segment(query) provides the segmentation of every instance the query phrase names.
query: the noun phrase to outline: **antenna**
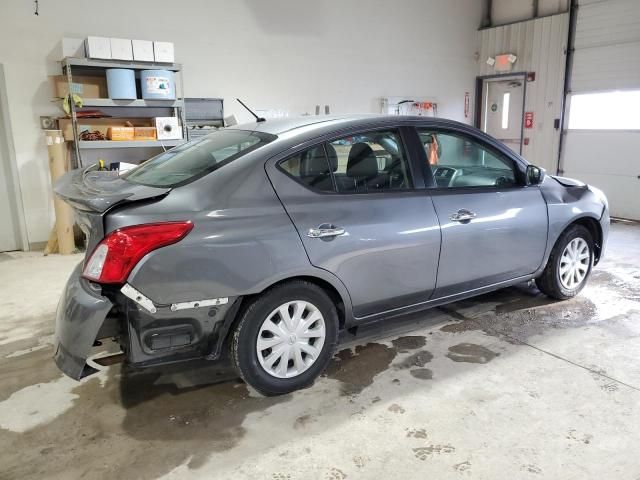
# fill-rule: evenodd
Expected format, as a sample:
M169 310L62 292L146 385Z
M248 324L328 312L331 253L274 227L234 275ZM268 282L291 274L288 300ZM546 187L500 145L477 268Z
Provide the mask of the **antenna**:
M238 98L235 99L250 113L255 117L257 123L258 122L265 122L266 120L265 118L261 117L260 117L255 113L244 103Z

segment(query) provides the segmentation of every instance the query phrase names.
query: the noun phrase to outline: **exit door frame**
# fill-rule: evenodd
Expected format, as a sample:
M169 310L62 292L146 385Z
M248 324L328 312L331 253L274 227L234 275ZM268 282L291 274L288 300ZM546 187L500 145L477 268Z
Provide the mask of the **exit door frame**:
M502 79L506 80L513 77L514 78L522 77L523 85L523 97L521 121L521 132L519 150L519 155L522 155L524 136L524 115L526 110L527 88L527 82L528 72L509 72L507 73L478 76L477 75L476 80L474 126L479 129L481 129L482 123L482 98L484 81L487 80L498 79Z
M4 132L0 131L0 157L6 165L0 164L0 171L6 166L9 170L9 176L7 180L8 191L10 206L16 222L18 246L22 251L29 251L30 247L28 238L22 198L19 174L16 162L15 148L13 142L13 136L9 112L8 93L6 80L5 76L4 65L0 62L0 117Z

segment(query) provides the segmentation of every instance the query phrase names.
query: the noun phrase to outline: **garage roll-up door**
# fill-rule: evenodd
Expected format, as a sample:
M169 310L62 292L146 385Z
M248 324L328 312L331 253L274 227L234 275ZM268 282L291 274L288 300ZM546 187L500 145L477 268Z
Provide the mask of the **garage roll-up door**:
M640 89L640 0L579 0L575 26L574 49L567 106L568 129L565 136L561 168L564 175L580 179L603 189L609 198L613 215L627 218L640 219L640 132L635 121L620 125L621 111L602 109L602 101L609 105L606 96L600 96L600 103L594 101L594 107L585 112L582 108L580 115L593 116L592 128L589 121L572 122L571 103L581 95L596 93L608 95L615 91L631 92ZM572 128L572 124L580 124L579 128ZM614 116L617 125L612 129ZM635 108L629 103L628 108Z

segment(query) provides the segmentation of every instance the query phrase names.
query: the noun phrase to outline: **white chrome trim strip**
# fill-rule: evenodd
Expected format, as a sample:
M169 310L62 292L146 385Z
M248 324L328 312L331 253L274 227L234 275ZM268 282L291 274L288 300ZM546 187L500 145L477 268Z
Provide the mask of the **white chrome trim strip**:
M140 292L129 284L127 283L121 288L121 292L126 296L135 302L143 308L151 313L156 313L157 310L152 300L147 297Z
M181 302L172 304L170 308L172 312L173 311L195 308L223 305L228 303L228 297L223 297L219 298L209 299L187 302Z

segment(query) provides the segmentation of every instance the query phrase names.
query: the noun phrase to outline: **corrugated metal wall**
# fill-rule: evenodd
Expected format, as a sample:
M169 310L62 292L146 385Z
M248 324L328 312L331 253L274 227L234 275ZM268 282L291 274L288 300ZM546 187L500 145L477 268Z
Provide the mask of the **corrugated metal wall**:
M529 138L529 144L523 146L523 156L532 163L545 168L552 173L556 172L560 134L560 130L554 129L554 119L561 118L565 66L566 60L565 55L568 30L569 15L565 13L482 30L478 31L479 57L479 76L495 75L496 71L486 63L487 58L506 53L515 54L518 58L514 66L513 72L535 72L535 81L527 83L525 110L534 112L534 129L525 129L524 136Z
M640 2L636 0L592 0L579 2L574 46L575 50L574 54L570 92L579 92L618 89L640 88Z
M640 0L580 0L576 18L575 47L569 90L570 94L628 89L640 89ZM565 135L561 167L564 175L576 178L601 188L609 198L612 215L640 220L640 130L568 130ZM567 104L570 110L570 97Z

